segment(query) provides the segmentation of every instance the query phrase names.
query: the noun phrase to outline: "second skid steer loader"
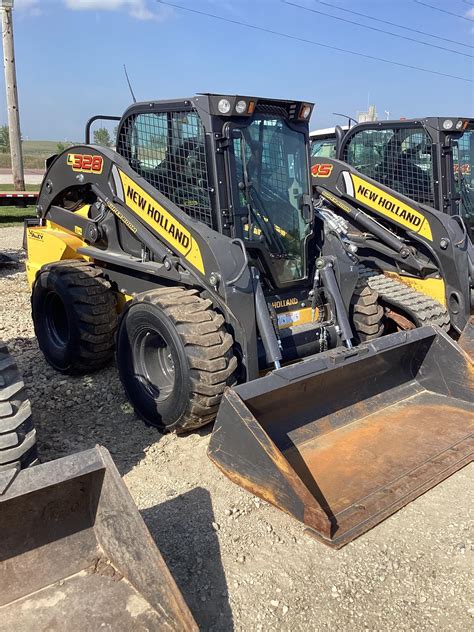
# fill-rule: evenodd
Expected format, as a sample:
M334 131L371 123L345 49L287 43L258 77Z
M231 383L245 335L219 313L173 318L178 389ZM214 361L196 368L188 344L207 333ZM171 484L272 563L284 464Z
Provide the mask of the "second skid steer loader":
M310 103L238 96L206 94L187 99L138 103L127 110L119 122L116 151L87 144L73 147L51 160L40 192L37 225L27 227L28 275L32 288L32 311L37 338L48 363L67 374L98 369L111 359L115 344L119 374L130 401L141 418L162 430L184 432L219 418L210 444L210 458L234 480L278 505L319 532L328 543L338 543L337 521L328 526L322 515L336 515L352 496L345 488L345 480L356 491L363 468L351 468L340 449L332 452L349 470L325 502L316 493L319 477L334 476L331 461L306 459L320 439L333 440L348 451L367 442L364 460L372 463L371 479L380 481L377 507L369 503L358 528L345 531L345 542L402 506L390 496L389 481L404 479L405 499L414 497L465 464L473 409L466 383L470 358L433 329L383 336L383 307L360 271L355 245L335 228L329 218L314 213L311 196L308 124L312 108ZM410 428L393 425L396 411L365 429L365 416L403 401ZM434 455L450 451L450 466L440 470ZM397 454L411 454L403 461L386 455L398 435ZM433 417L453 428L445 437L429 420ZM416 481L409 474L419 466L423 472Z
M317 211L334 224L334 228L356 248L362 276L365 276L370 287L377 291L385 309L385 318L397 328L405 329L426 324L435 324L460 335L469 318L471 307L471 281L474 250L463 220L458 216L450 216L411 199L359 172L342 161L328 158L312 158L312 175Z

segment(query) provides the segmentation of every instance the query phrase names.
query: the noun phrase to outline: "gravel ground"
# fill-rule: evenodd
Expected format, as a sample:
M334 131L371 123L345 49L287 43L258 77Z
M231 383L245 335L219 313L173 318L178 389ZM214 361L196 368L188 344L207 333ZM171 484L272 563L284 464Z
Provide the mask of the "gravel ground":
M334 551L304 536L302 525L232 484L206 458L209 430L182 437L162 436L136 419L126 400L114 367L90 376L67 378L56 373L45 363L35 340L30 315L29 293L22 261L21 228L0 228L0 250L18 258L18 265L0 270L0 335L16 355L30 393L36 417L41 458L46 461L101 443L110 451L138 507L202 630L401 630L472 630L474 605L471 599L472 551L472 464L340 551Z

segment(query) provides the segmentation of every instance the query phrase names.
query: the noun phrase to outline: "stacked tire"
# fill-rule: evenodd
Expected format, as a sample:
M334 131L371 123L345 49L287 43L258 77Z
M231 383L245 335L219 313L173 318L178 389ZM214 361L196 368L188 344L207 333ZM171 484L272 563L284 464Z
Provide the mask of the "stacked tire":
M33 423L30 404L26 394L25 385L13 358L4 344L0 342L0 471L12 468L18 469L28 467L37 463L37 456L36 433Z

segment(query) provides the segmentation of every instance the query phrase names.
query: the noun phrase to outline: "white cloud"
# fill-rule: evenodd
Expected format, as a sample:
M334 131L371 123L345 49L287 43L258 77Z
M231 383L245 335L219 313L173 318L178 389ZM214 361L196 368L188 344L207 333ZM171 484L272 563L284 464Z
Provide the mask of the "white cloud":
M73 10L84 10L107 11L126 10L131 17L141 20L151 20L162 21L169 17L171 13L170 8L165 6L158 7L153 11L149 8L147 0L65 0L66 7Z
M39 15L40 13L39 0L16 0L14 5L15 9L26 12L30 15Z

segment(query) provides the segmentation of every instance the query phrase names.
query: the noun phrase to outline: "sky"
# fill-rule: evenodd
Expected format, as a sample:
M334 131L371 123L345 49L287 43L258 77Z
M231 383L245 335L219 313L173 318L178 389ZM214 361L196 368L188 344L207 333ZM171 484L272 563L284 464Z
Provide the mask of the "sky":
M83 141L85 121L94 114L120 115L132 101L122 69L125 62L138 100L153 100L192 96L199 91L307 100L316 104L311 123L312 129L328 127L342 121L332 113L340 112L354 116L374 103L381 119L389 112L391 118L422 116L474 116L474 0L398 0L289 0L300 8L278 0L170 0L174 4L291 36L285 37L161 4L155 0L15 0L14 23L22 135L31 139ZM328 48L340 48L470 80L466 81L402 67ZM347 13L347 9L451 40L447 42ZM428 46L311 12L302 7L433 44ZM0 124L6 123L5 88L2 75L0 90Z

